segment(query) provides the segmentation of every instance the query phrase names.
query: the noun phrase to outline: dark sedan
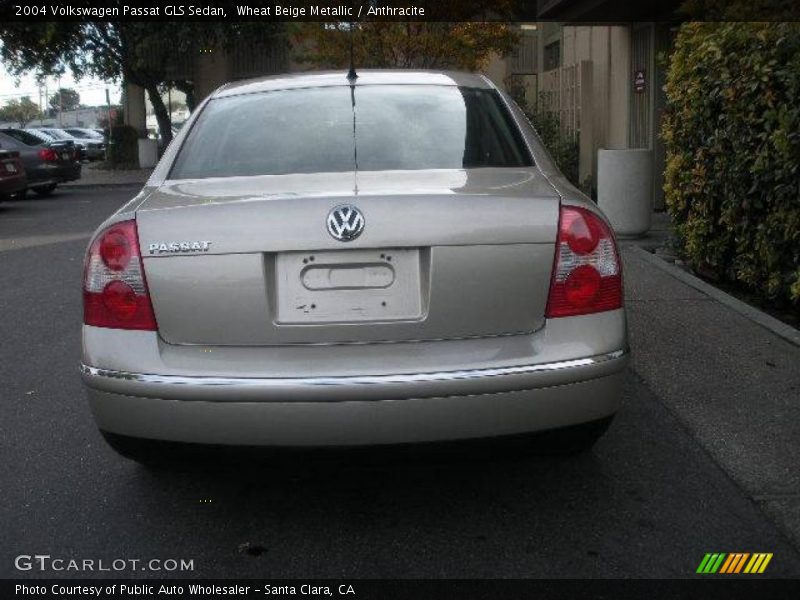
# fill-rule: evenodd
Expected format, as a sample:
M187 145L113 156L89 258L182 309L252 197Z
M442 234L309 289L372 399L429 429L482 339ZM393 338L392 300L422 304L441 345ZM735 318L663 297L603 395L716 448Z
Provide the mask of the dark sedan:
M92 156L96 157L104 154L104 147L100 148L101 144L95 142L91 143L91 155L90 152L90 143L85 140L76 137L59 128L37 127L24 130L35 135L44 134L55 141L71 141L74 145L77 151L77 156L78 160L89 160Z
M43 135L38 135L19 129L0 129L0 148L18 152L27 174L27 189L33 190L37 195L44 196L53 192L59 183L75 180L81 177L81 164L76 160L74 143L66 141L55 141Z

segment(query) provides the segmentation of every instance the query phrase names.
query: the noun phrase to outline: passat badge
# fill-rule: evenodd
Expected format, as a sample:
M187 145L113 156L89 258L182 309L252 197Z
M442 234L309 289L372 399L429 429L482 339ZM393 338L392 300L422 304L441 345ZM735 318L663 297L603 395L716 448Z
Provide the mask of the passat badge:
M365 220L363 214L354 205L340 205L333 208L329 213L327 219L327 227L328 231L333 238L343 242L351 241L357 238L363 231L365 224Z
M150 255L157 254L184 253L199 252L208 252L212 241L183 241L181 242L176 242L154 243L148 245Z

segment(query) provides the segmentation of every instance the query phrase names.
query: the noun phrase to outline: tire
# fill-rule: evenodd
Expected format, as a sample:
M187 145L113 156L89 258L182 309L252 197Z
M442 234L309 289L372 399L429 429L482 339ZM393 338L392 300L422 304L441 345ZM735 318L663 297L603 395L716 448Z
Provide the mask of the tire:
M56 184L51 184L46 186L38 187L31 188L36 195L40 197L45 197L49 196L53 193L56 188Z

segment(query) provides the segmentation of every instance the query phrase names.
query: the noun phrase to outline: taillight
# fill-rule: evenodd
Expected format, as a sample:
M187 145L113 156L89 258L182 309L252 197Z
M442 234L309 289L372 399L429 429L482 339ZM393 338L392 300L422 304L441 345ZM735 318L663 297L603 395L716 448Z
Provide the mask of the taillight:
M100 233L92 242L87 253L84 270L84 324L109 328L156 331L157 326L146 282L139 247L136 220L129 220L112 225Z
M623 299L621 265L613 234L604 221L591 211L580 207L561 206L555 258L546 313L548 318L582 315L617 309L622 306Z
M41 159L48 162L53 162L58 160L58 155L56 151L51 148L43 148L39 150L38 154Z

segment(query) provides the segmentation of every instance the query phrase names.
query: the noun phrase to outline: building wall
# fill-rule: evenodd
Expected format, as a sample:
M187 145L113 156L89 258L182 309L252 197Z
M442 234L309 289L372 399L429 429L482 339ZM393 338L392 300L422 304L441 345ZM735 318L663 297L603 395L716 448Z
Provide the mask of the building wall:
M592 152L592 165L581 165L581 172L590 174L596 182L597 151L602 148L619 149L628 148L629 124L630 33L629 26L562 26L561 30L561 65L578 64L582 61L592 61L592 79L591 110L592 118L591 129L593 133ZM552 43L554 34L547 39Z
M508 60L493 53L486 67L482 71L482 73L501 89L505 90L505 79L509 73L508 64Z

